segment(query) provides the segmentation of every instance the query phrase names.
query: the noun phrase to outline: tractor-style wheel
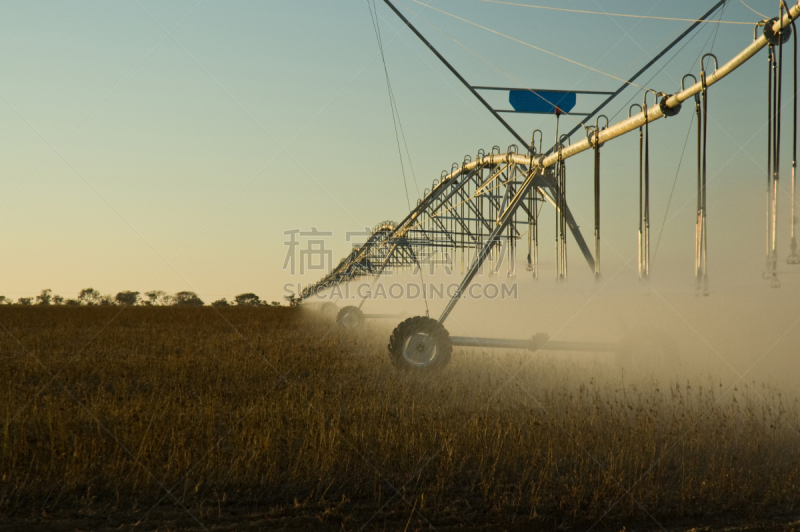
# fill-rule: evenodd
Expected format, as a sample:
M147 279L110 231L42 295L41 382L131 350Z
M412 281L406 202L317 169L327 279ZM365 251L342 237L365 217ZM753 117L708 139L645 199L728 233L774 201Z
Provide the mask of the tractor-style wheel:
M320 311L323 316L332 318L336 317L338 312L338 306L334 303L329 301L322 304Z
M394 366L402 371L413 372L440 369L446 366L452 355L452 343L448 331L437 320L427 317L418 316L407 319L399 324L393 331L388 345L390 358Z
M348 330L360 328L364 325L365 320L363 312L357 306L346 306L339 311L336 318L338 326Z

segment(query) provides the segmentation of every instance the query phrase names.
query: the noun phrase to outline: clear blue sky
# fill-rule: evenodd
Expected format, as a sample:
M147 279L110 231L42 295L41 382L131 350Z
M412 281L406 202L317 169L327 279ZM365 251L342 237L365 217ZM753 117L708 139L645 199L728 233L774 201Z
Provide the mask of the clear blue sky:
M0 17L0 149L3 170L0 189L0 293L15 299L49 288L69 298L88 285L110 294L122 290L194 290L207 302L250 290L269 300L281 298L283 283L301 280L283 270L285 229L333 231L329 244L335 261L347 251L345 232L404 217L408 210L380 57L366 0L207 2L5 2ZM465 155L513 140L379 0L377 6L387 61L417 181L421 189ZM433 0L430 5L616 76L628 77L689 23L559 12L470 0ZM712 90L710 136L713 212L719 219L751 217L754 229L746 237L757 245L763 219L764 143L766 62L764 53ZM619 82L407 0L396 3L473 84L609 90ZM624 253L635 253L635 138L609 145L604 155L604 223L609 244ZM654 220L662 217L692 113L689 105L679 116L654 126ZM714 1L536 0L537 5L666 17L696 18ZM692 257L694 154L691 136L671 207L679 213L663 245ZM717 26L710 23L646 86L674 93L684 72L698 73L697 59ZM752 41L752 26L719 24L713 50L723 63ZM590 158L578 157L571 167L573 207L588 220L591 212ZM536 126L552 138L553 118L524 116L513 121L527 135ZM722 19L752 22L760 19L738 0L730 0ZM736 246L743 236L721 231L718 224L713 246ZM749 0L750 7L772 15L777 1ZM617 113L628 98L642 99L632 87L606 113ZM753 195L752 205L726 198ZM481 55L487 63L452 40L444 32ZM406 161L410 188L415 187Z

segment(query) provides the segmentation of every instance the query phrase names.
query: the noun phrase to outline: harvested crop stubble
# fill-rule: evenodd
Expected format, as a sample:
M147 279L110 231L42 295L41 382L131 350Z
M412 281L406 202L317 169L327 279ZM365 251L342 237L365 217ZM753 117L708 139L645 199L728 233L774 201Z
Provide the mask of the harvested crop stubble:
M427 377L397 374L386 355L387 330L369 327L362 332L341 332L321 316L291 308L76 308L0 307L0 411L3 427L0 461L0 515L9 520L64 513L129 512L146 520L166 507L186 507L204 517L255 508L264 516L311 515L356 529L380 510L376 523L395 516L402 527L410 512L423 524L591 523L604 515L604 522L645 518L645 510L659 520L726 514L749 518L796 512L800 498L800 446L798 402L765 385L751 387L701 378L621 380L618 368L598 362L583 364L530 355L456 350L449 368ZM159 500L159 510L144 517Z

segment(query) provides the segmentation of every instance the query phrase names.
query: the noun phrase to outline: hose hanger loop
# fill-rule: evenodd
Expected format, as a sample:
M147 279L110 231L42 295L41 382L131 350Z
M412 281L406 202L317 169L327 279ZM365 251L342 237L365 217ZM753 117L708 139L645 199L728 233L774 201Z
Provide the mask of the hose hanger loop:
M537 158L536 137L536 133L539 132L540 136L540 146L539 151L541 151L541 139L543 134L541 130L535 129L532 134L530 149L530 154L529 171L533 171L535 159Z
M496 154L498 154L498 156L501 152L500 147L496 145L492 147L491 154L494 155L496 149Z
M648 93L652 93L654 96L654 104L658 102L659 93L653 90L649 89L645 89L643 96L643 103L641 107L644 117L646 125L648 122L648 116L647 95Z
M683 92L685 89L685 80L687 77L691 77L694 82L693 85L697 83L697 79L693 74L689 73L685 75L684 75L682 79L681 80L681 91ZM700 99L699 94L695 94L694 97L695 103L698 107L700 103Z
M638 107L640 113L642 110L642 106L638 104L634 103L629 107L628 114L628 118L630 118L633 116L631 111L634 107Z
M517 154L518 152L518 148L517 144L510 144L507 149L507 153L512 153Z
M607 116L603 114L596 116L596 119L594 129L594 140L589 142L594 146L598 147L602 147L604 143L599 143L599 136L601 131L609 127L609 120ZM601 119L605 120L605 125L601 127L600 125Z
M587 140L592 148L603 147L603 143L598 145L599 139L599 135L600 129L596 126L584 126Z
M707 53L702 56L701 63L701 76L703 76L705 72L705 62L707 57L709 57L713 58L714 62L714 70L712 73L716 72L718 68L718 60L716 56L712 53Z
M486 154L484 150L482 148L478 150L476 158L478 159L482 159L484 158Z
M464 160L462 164L465 165L470 163L471 161L472 163L472 159L470 155L465 155Z
M532 134L532 146L534 154L542 153L541 152L541 147L543 136L543 132L539 129L535 129ZM538 150L535 146L536 142L536 137L537 131L539 134L539 139Z
M704 99L707 91L707 81L705 67L705 61L707 57L713 58L714 62L714 71L715 73L718 67L718 63L717 59L715 55L710 53L706 53L708 54L703 55L701 60L700 81L702 89L701 91Z
M584 126L587 140L592 147L596 147L597 134L597 130L596 126Z

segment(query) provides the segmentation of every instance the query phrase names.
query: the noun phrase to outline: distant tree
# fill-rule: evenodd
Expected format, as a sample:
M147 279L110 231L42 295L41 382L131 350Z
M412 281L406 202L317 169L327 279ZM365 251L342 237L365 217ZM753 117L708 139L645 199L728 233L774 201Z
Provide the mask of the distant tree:
M53 304L56 305L60 305L64 304L64 299L62 296L58 295L54 295L52 299Z
M281 306L281 303L277 301L272 301L270 305L274 307Z
M12 302L5 296L0 296L0 305L10 304Z
M100 303L101 297L100 292L92 288L86 288L81 290L78 296L78 301L85 305L96 305Z
M159 290L155 290L144 293L148 300L149 305L156 305L163 306L168 305L172 303L172 297L167 294L163 291Z
M137 304L139 300L139 291L124 291L116 294L115 299L116 302L121 305L133 306Z
M294 295L287 295L283 297L286 299L289 304L290 307L295 307L299 306L302 301L300 298Z
M40 294L35 300L37 305L50 305L52 301L52 289L43 289Z
M109 294L105 294L100 297L99 304L103 306L111 306L115 305L115 301L113 297Z
M67 299L64 303L68 306L79 306L81 305L81 301L76 299Z
M174 299L174 304L177 306L203 306L204 302L198 297L196 293L189 291L183 291L175 294Z
M29 306L32 304L33 298L31 297L20 297L22 298L18 298L18 304L21 305L25 306Z
M222 298L211 303L212 306L217 307L225 307L230 306L229 303L226 298Z
M256 294L252 293L243 293L235 296L235 301L237 306L259 306L261 303L260 298Z

